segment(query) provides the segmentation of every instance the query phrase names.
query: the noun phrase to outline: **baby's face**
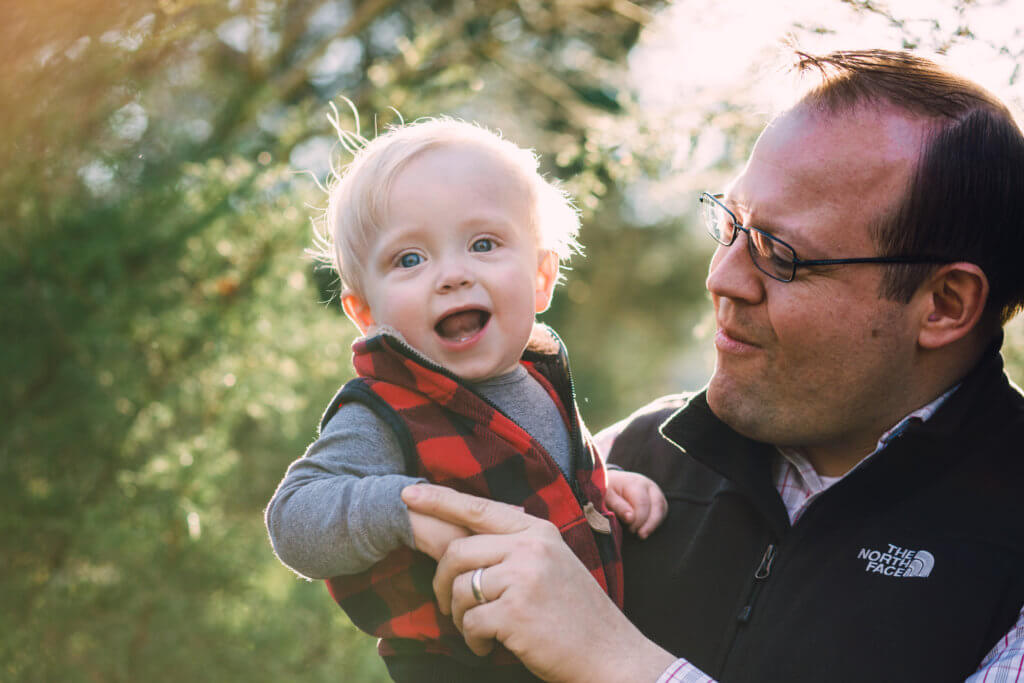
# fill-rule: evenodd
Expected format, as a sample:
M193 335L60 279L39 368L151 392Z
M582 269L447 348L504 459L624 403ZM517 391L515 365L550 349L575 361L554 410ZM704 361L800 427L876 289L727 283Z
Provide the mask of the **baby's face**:
M536 312L546 309L557 274L557 257L540 249L530 226L531 210L526 183L492 152L468 146L444 146L422 153L407 164L394 179L389 198L386 223L368 252L363 281L364 298L349 294L344 301L347 312L364 331L372 325L387 325L399 331L410 345L464 379L478 381L514 370L529 338Z

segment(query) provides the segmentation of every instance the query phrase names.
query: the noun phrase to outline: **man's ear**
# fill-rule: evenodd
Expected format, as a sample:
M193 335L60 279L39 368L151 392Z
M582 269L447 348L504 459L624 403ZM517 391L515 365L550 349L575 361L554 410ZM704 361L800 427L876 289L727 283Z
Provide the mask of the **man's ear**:
M961 339L977 328L983 317L989 293L989 283L982 269L974 263L958 262L942 266L926 281L919 293L924 296L922 318L918 341L921 346L927 349L938 349Z
M372 313L368 304L363 298L351 290L346 290L342 292L341 300L343 309L346 315L359 329L364 336L369 328L374 325Z
M535 313L542 313L549 307L553 294L553 290L558 279L559 269L559 259L556 252L544 250L539 253L539 257L536 284L536 294Z

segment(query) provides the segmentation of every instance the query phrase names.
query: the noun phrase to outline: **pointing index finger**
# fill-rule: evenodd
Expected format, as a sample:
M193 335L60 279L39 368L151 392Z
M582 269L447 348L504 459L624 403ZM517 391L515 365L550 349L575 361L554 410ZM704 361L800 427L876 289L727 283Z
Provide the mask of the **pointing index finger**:
M513 506L467 494L461 493L447 487L428 484L418 484L404 488L401 495L404 502L414 511L441 519L466 528L476 533L491 534L508 534L518 532L530 527L535 518Z

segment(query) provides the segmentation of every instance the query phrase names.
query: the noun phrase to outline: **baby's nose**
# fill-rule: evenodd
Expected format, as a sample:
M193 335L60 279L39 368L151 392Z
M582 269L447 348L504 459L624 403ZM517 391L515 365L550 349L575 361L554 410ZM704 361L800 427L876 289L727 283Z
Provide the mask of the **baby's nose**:
M454 264L445 267L439 276L438 281L438 289L442 291L448 291L472 285L474 281L471 271L458 264Z

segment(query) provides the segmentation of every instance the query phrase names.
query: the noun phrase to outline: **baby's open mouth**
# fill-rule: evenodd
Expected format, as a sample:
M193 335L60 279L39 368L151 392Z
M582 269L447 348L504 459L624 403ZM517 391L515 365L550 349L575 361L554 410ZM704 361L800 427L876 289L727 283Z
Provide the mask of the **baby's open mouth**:
M460 342L470 338L482 329L487 323L491 314L482 310L465 310L446 316L435 325L435 331L443 338L450 341Z

